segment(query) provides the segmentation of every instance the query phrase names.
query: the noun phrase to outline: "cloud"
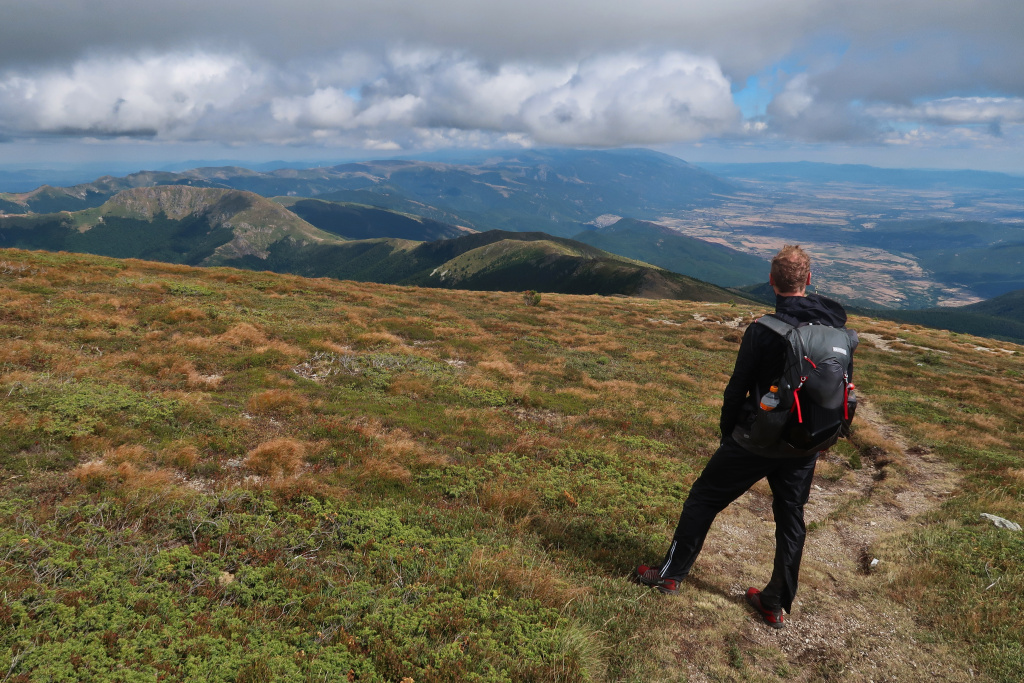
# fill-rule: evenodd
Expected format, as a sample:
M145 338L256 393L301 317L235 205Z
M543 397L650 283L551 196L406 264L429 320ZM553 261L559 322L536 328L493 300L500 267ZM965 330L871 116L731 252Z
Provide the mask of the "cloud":
M761 130L772 135L813 142L863 142L880 140L880 130L878 122L864 113L860 107L847 102L822 99L817 88L807 74L799 74L788 81L782 90L769 104L766 111L768 124Z
M973 126L982 138L1003 135L1020 121L1014 104L1024 96L1024 1L1007 1L866 0L838 3L832 0L655 0L520 0L515 3L482 3L475 0L332 2L325 0L179 0L173 4L131 1L0 0L4 39L0 43L0 133L8 139L145 138L154 142L342 146L383 149L552 144L608 146L739 138L742 144L824 142L886 143L918 125L922 139L942 140L923 129ZM750 79L770 85L747 92L759 105L744 122L729 91Z
M262 87L261 76L236 57L194 53L117 59L99 58L78 62L69 69L53 69L22 75L9 75L0 81L0 119L8 129L18 131L23 135L38 134L159 137L170 139L194 137L205 122L215 121L218 115L251 105L251 95Z
M951 97L922 102L911 106L877 106L869 108L870 114L880 119L927 122L932 124L947 126L980 124L987 125L1007 123L1024 123L1024 98L990 97Z
M927 142L953 146L971 142L980 144L986 137L1002 137L1004 126L1024 124L1024 97L951 97L926 100L907 105L878 102L867 104L830 99L815 84L816 80L805 74L801 74L789 80L767 108L769 123L762 131L806 141L872 141L890 144L922 144ZM959 127L955 134L928 130L933 127ZM902 123L916 126L909 129Z
M585 62L568 81L556 87L539 92L524 102L522 120L528 132L540 142L575 145L608 145L643 144L696 140L730 132L739 125L739 112L732 99L729 82L713 60L696 58L680 53L669 53L654 58L628 57L606 57Z
M377 54L399 45L470 54L489 63L531 61L551 65L598 55L649 49L684 52L713 58L733 80L738 82L789 55L800 55L826 35L869 53L893 47L872 75L886 76L885 65L909 40L924 63L940 61L944 50L960 55L967 49L996 56L980 74L1024 85L1024 77L1014 65L1020 64L1021 34L1024 27L1024 4L1016 0L979 0L972 2L921 0L863 0L841 3L829 0L639 0L626 3L613 0L520 0L514 3L482 3L477 0L330 2L323 0L180 0L170 4L131 0L93 0L87 3L68 0L0 1L5 30L0 46L0 69L41 63L67 64L101 50L132 54L144 49L167 52L198 48L208 51L251 54L283 65L345 51L360 50Z
M523 63L487 68L477 61L457 56L417 51L392 54L387 74L363 88L358 98L338 88L324 88L310 94L275 99L271 108L275 118L298 127L339 130L416 128L479 131L500 135L521 134L538 143L597 146L686 141L730 131L739 124L739 113L731 99L730 84L714 61L677 53L654 55L617 55L556 67L542 67Z
M730 96L730 83L714 60L679 53L626 53L550 66L519 62L490 66L462 54L409 49L394 51L378 62L361 53L343 54L297 71L232 55L197 51L146 56L88 58L71 66L5 74L0 80L0 121L5 129L19 135L145 137L166 141L274 142L281 144L342 144L382 149L470 139L477 144L502 143L602 146L688 141L732 131L740 127L740 115Z

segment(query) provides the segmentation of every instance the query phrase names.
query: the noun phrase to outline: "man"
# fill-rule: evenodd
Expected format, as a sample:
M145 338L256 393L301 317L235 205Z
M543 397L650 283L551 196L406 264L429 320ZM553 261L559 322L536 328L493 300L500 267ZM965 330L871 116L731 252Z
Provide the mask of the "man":
M680 582L689 572L701 549L708 531L717 514L762 478L767 478L773 497L773 509L776 526L776 549L772 576L765 589L748 588L746 598L768 625L778 629L784 626L783 611L790 612L795 594L805 535L803 507L808 499L818 453L791 458L772 451L755 453L740 446L732 436L737 424L751 420L760 397L783 372L786 355L786 339L763 325L755 324L748 327L743 337L732 376L725 390L720 422L721 444L693 485L683 508L672 543L662 564L656 567L639 565L635 579L664 593L677 593ZM844 327L847 315L841 305L822 296L805 293L811 279L809 255L798 246L787 245L773 258L769 281L776 294L776 318L795 326L799 323L816 323L838 328Z

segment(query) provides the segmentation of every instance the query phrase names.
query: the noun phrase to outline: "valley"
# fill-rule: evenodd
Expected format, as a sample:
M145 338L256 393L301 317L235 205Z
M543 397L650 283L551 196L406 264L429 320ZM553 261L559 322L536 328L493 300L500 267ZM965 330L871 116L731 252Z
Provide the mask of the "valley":
M992 295L979 293L971 283L959 283L929 269L918 254L885 246L884 236L877 234L904 224L964 225L964 231L973 229L972 224L1004 226L1009 234L998 236L998 240L1024 243L1024 192L1017 188L988 190L969 187L924 186L906 187L833 180L817 182L792 177L741 178L744 168L740 165L728 179L741 189L715 206L668 213L655 221L684 234L767 258L786 243L799 243L817 257L816 279L820 290L833 294L850 303L872 307L919 308L934 306L959 306L977 302ZM942 241L933 240L936 247L944 246Z

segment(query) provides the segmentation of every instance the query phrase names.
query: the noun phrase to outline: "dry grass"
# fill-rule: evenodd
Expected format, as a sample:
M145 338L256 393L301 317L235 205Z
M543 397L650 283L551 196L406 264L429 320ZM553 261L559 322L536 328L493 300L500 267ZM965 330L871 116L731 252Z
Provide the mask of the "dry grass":
M182 306L174 309L167 314L164 319L171 324L176 323L197 321L206 319L207 315L201 310L191 307L186 307Z
M94 460L80 464L69 472L69 476L75 479L81 484L89 488L95 488L104 487L114 482L119 477L117 469L107 464L100 460Z
M430 398L434 395L434 389L432 383L428 380L417 376L413 374L398 375L390 385L388 391L392 394L402 396L407 396L413 399Z
M354 340L355 343L358 348L393 347L399 347L404 346L404 341L397 336L388 332L368 332L366 333L357 335Z
M523 376L523 372L508 361L504 359L495 359L478 362L477 366L480 370L493 372L510 379L516 379Z
M254 394L246 403L246 411L257 414L268 414L293 415L308 409L309 401L303 394L287 389L271 389Z
M303 442L290 438L278 438L260 444L255 448L248 452L243 463L247 470L260 476L269 477L277 477L293 475L302 467L306 456L306 446Z
M263 332L255 326L249 323L240 323L235 325L217 337L217 341L228 346L250 348L267 345L269 341Z
M139 445L123 445L116 448L105 451L103 455L103 461L110 465L116 466L127 463L136 466L142 465L152 460L152 453L147 449Z
M161 451L160 456L162 462L168 466L176 468L185 471L191 471L200 460L202 456L198 448L193 444L186 441L177 441L170 444Z
M623 580L633 564L662 553L686 491L717 443L717 416L741 331L721 325L742 314L725 305L548 295L527 311L518 293L441 292L250 273L167 268L135 261L119 272L106 260L75 256L74 264L0 282L0 322L6 334L0 347L0 428L12 444L0 465L14 478L16 486L35 486L60 506L125 490L168 497L194 488L228 495L242 485L298 511L311 500L343 499L362 509L388 508L441 536L472 540L481 547L465 567L466 590L538 601L595 642L602 680L859 680L853 652L868 651L902 680L924 680L912 672L947 638L945 661L993 661L975 639L1016 629L1009 608L1020 600L999 590L1014 580L1010 571L992 591L957 595L952 604L983 601L962 614L964 624L979 623L977 635L953 634L928 618L933 592L959 570L935 564L940 554L914 534L923 529L938 539L986 531L971 526L980 510L1024 520L1020 391L1021 356L974 350L977 341L856 318L853 326L898 343L886 353L865 342L858 354L858 386L894 431L859 421L852 439L864 469L850 469L854 448L821 460L812 501L837 501L848 506L811 532L816 544L847 533L827 560L807 551L807 575L791 631L764 636L738 597L747 583L767 577L772 537L769 491L761 484L717 522L693 579L676 599L659 600ZM863 574L856 542L870 505L892 507L918 492L920 472L902 450L911 445L959 464L971 474L946 507L892 528L905 572ZM788 637L818 638L837 609L889 626L892 614L921 614L921 620L892 621L906 638L929 644L916 656L908 646L884 651L852 634L842 650L819 649ZM416 359L392 371L343 373L312 383L290 369L319 350L371 365L369 359ZM62 400L84 386L102 399L112 387L124 389L110 410L85 401L64 414ZM868 502L837 493L864 479L872 481ZM963 572L995 571L996 550ZM647 628L653 618L680 637L665 640ZM216 296L176 295L184 286L212 290ZM172 419L158 417L164 405L173 407ZM27 291L35 286L55 291L44 296Z
M359 478L364 481L374 481L395 482L408 485L412 480L412 473L408 468L393 459L387 458L370 457L363 461L362 468Z
M529 561L535 559L513 551L504 551L491 555L482 550L477 550L472 556L468 569L473 582L487 589L498 587L508 591L515 596L538 601L546 607L560 608L575 601L586 599L593 592L586 586L573 585L553 575L554 566L530 566Z

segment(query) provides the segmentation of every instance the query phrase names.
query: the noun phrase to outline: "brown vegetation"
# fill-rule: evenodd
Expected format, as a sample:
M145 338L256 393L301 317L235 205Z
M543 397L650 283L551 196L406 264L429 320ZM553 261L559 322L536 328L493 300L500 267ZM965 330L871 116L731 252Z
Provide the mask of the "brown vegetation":
M682 596L664 600L625 581L634 564L662 554L687 489L718 442L718 412L741 332L751 313L725 305L544 294L542 305L526 307L518 293L435 291L82 257L7 251L4 260L26 264L25 275L0 274L0 433L4 492L43 500L34 528L45 528L56 509L191 495L228 499L242 489L301 513L333 500L364 510L387 509L425 534L477 544L469 560L453 559L448 581L507 610L527 609L508 596L558 610L543 617L594 643L588 655L604 680L886 680L942 680L937 664L953 666L946 679L999 679L1020 638L1021 580L1012 539L977 521L983 511L1024 522L1022 364L1019 347L855 317L851 325L872 334L858 350L857 385L865 403L852 437L821 459L812 495L806 580L787 631L767 636L742 603L742 589L767 578L773 529L769 493L762 484L722 515ZM225 551L195 531L201 515L178 540L197 556ZM339 586L351 580L334 558L308 556L308 563ZM399 602L410 599L389 573L373 587ZM296 369L319 353L332 374L310 378ZM389 561L367 546L359 563L373 571ZM153 548L132 547L143 558L170 545L162 536ZM886 648L871 641L875 623L884 625ZM884 558L880 568L865 569L864 555ZM955 612L950 626L935 596ZM962 467L960 480L939 470ZM536 680L554 680L550 668Z
M303 464L306 454L306 445L298 440L287 438L278 438L260 444L246 455L244 464L247 469L257 475L269 477L277 477L291 475L297 472Z

